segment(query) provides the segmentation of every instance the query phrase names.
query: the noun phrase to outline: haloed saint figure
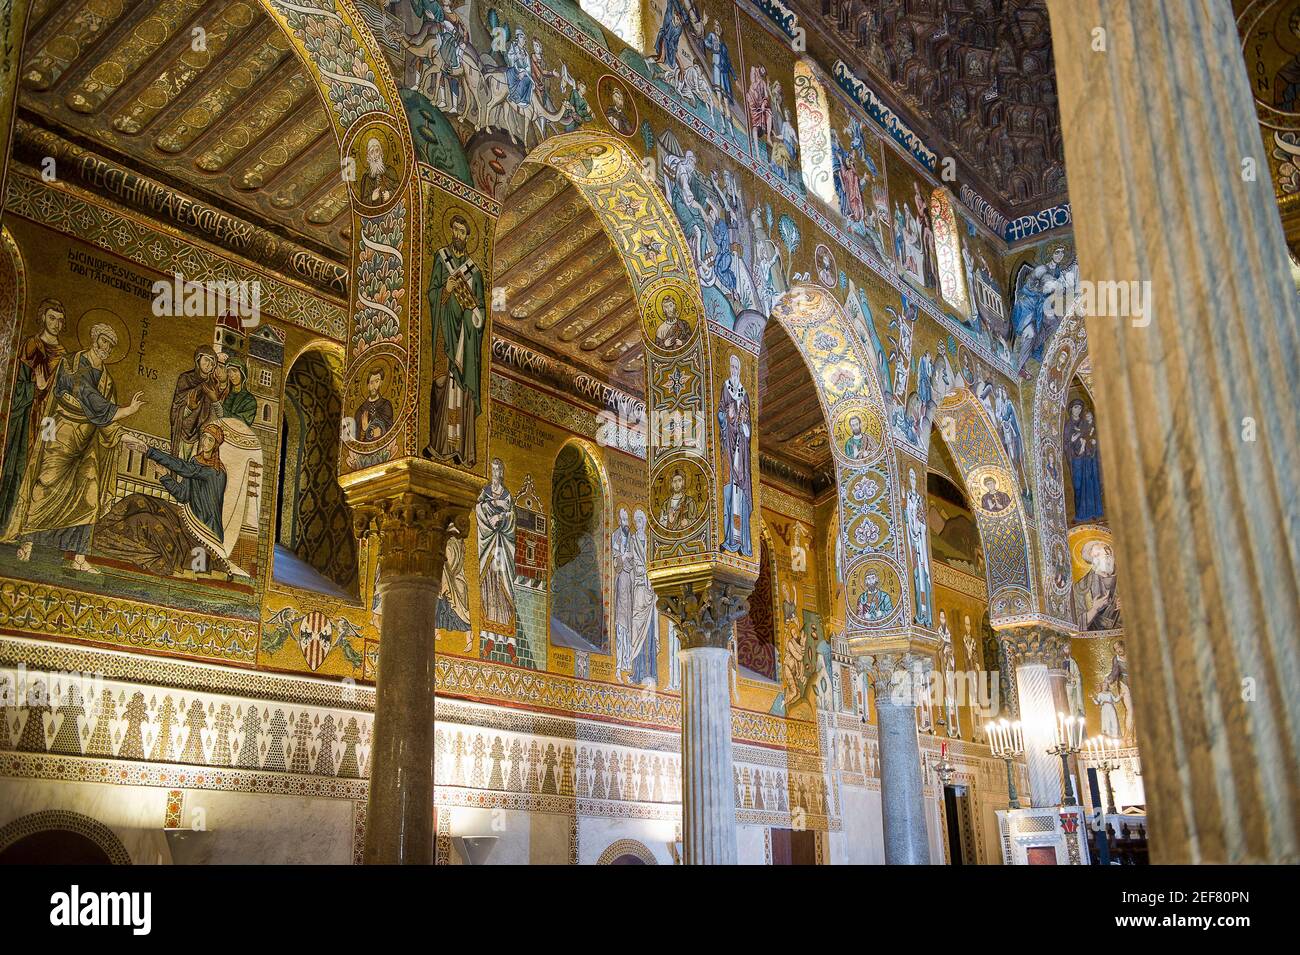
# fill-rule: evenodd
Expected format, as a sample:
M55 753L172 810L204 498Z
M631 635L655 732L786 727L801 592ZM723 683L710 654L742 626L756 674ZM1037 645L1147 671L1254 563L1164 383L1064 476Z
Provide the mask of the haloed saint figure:
M5 444L2 475L0 479L0 530L7 523L15 505L23 478L24 469L33 445L40 435L47 397L54 385L58 366L66 351L61 341L66 317L64 307L58 300L51 298L43 301L38 309L38 331L21 346Z
M481 346L486 321L485 284L483 274L469 254L470 223L463 216L454 215L450 221L451 241L434 255L428 287L429 315L434 355L438 354L440 343L447 360L446 373L435 379L432 396L430 445L425 449L426 456L472 466L476 459L476 422L481 410Z
M752 507L752 481L750 447L752 429L750 403L747 392L741 380L741 363L738 355L733 354L730 359L730 375L723 387L718 415L721 440L725 456L727 481L724 491L725 533L722 550L752 556L750 521Z
M1 539L18 545L18 560L29 561L34 544L72 553L72 568L92 575L100 573L86 559L94 526L109 502L115 475L115 457L121 436L121 421L135 414L145 402L142 392L136 392L129 403L121 404L110 369L119 343L117 331L109 324L97 323L90 328L89 347L48 367L45 392L36 422L41 426L36 441L31 442L18 493Z

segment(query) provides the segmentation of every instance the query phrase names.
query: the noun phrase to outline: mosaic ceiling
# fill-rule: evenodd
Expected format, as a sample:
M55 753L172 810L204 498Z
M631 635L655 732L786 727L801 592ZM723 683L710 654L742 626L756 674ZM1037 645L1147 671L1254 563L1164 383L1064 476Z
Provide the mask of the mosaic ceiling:
M495 332L527 342L592 373L623 390L639 395L644 392L644 354L641 344L642 333L634 296L622 261L588 203L561 174L548 166L525 165L522 180L506 200L499 222L494 254L498 285L505 290L504 319L496 323Z
M809 27L809 51L828 66L841 58L916 125L930 147L941 154L955 156L966 180L1010 217L1066 198L1066 182L1047 9L1042 0L818 0L795 0L790 4Z
M778 322L770 320L765 327L763 345L759 365L759 385L761 413L759 417L760 450L768 457L778 459L791 476L798 477L817 487L830 482L833 471L828 435L821 403L803 356Z
M570 363L638 397L644 394L644 353L634 297L622 262L587 202L562 175L549 167L526 165L520 181L503 205L494 254L506 303L494 327L495 334ZM760 449L780 462L784 475L814 485L819 471L830 472L831 461L821 405L803 358L778 323L767 323L759 372L760 401L763 406L760 428Z
M286 38L254 0L68 0L35 0L22 72L21 107L41 125L57 130L74 129L81 143L162 182L183 183L187 193L257 223L264 224L335 259L347 260L349 218L337 147L318 94Z

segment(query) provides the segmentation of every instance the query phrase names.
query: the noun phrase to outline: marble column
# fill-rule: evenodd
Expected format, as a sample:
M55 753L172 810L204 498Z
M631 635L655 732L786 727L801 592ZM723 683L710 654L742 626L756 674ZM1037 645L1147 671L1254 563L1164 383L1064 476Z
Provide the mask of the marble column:
M918 654L902 653L861 657L859 665L873 688L878 735L885 864L928 865L930 860L916 711L919 688L915 683L915 676L923 671L927 661Z
M713 582L657 587L660 609L675 621L680 641L682 712L682 807L683 863L734 865L737 861L735 788L733 771L729 648L734 622L747 612L747 592L727 584Z
M383 606L376 690L376 703L364 856L366 864L433 864L434 826L433 802L434 766L435 618L449 525L465 530L467 514L418 495L406 494L353 510L359 535L378 543L380 567L377 585Z
M1017 687L1019 718L1023 729L1024 755L1031 796L1030 805L1035 808L1061 805L1062 781L1060 758L1047 752L1057 744L1057 706L1053 691L1051 670L1063 671L1068 650L1068 640L1054 631L1036 627L1022 627L1004 631L1000 635L1015 670Z
M1073 715L1069 697L1069 673L1068 664L1069 656L1068 651L1059 658L1059 665L1048 668L1048 675L1053 707L1057 714ZM1082 795L1079 791L1078 775L1078 755L1067 756L1064 766L1064 771L1069 773L1069 779L1062 782L1062 796L1072 796L1081 803ZM1069 645L1069 636L1063 634L1062 638L1067 648Z
M1114 534L1153 863L1294 863L1300 860L1300 609L1300 421L1292 395L1300 373L1300 315L1261 131L1230 5L1227 1L1048 0L1068 179L1082 279L1150 283L1145 313L1136 320L1087 315L1108 515Z

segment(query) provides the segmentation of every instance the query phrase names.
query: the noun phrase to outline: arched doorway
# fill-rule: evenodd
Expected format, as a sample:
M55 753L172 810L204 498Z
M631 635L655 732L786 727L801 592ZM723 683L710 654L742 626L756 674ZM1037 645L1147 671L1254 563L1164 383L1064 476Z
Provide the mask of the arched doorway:
M130 856L119 838L110 828L89 816L66 810L45 810L21 817L0 828L0 865L131 865Z
M358 592L358 567L351 515L337 480L339 445L336 425L342 418L342 355L335 346L311 347L294 359L285 380L276 525L274 579L347 598L355 598Z
M629 839L623 839L615 842L605 849L597 861L597 865L654 865L658 864L653 854L645 845L638 841Z

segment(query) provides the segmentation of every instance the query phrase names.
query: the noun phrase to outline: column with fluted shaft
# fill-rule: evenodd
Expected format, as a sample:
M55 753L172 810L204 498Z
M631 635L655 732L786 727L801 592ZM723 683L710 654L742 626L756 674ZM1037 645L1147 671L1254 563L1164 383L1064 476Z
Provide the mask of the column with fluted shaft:
M914 653L897 653L860 657L859 667L873 688L878 737L885 864L928 865L930 860L916 711L917 704L928 705L926 670L929 659Z
M675 622L680 640L682 727L682 817L683 861L687 864L737 864L735 787L733 774L729 647L735 621L747 612L747 592L729 584L712 581L656 587L660 609Z
M1069 649L1068 640L1062 633L1031 625L1005 630L998 635L1004 642L1008 657L1015 669L1019 717L1023 731L1024 755L1031 794L1030 805L1035 808L1061 805L1062 783L1059 758L1048 753L1057 743L1057 703L1053 693L1051 672L1064 670Z
M1228 0L1048 0L1068 179L1082 280L1149 283L1143 314L1086 316L1109 522L1113 529L1154 863L1300 862L1300 516L1300 422L1293 391L1300 374L1300 313L1241 39Z
M432 864L434 849L434 773L435 617L448 534L465 534L468 510L410 493L353 508L359 537L379 546L379 572L377 586L382 608L376 699L364 857L366 864Z

